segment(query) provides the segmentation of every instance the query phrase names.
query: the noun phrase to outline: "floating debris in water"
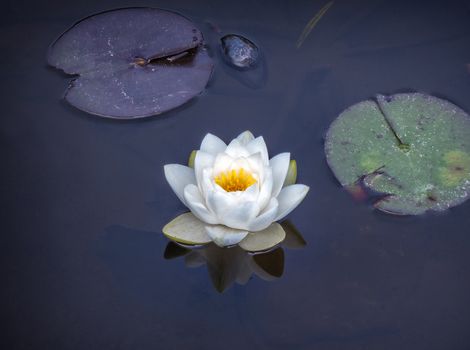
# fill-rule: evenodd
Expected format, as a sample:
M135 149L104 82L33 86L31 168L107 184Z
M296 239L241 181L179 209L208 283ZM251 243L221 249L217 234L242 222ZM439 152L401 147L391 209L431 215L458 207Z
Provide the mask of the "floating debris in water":
M312 19L308 22L297 41L297 45L296 43L297 48L300 48L303 43L312 30L327 11L332 5L333 5L334 1L330 1L319 10Z
M221 59L228 64L222 65L223 70L229 75L243 85L252 89L258 89L264 87L267 81L267 66L265 58L260 48L250 40L241 36L233 34L224 36L220 41L221 50L218 50Z
M81 20L64 33L51 45L48 55L48 63L68 74L79 76L71 82L64 98L72 105L86 112L105 117L124 119L138 118L160 114L182 105L203 91L211 75L213 63L203 46L203 35L190 20L174 12L152 8L127 8L103 12Z
M236 67L241 68L251 68L255 66L258 62L260 56L258 47L250 40L239 35L230 34L221 38L221 46L224 57L229 63Z
M410 93L387 96L378 95L376 99L360 102L348 108L332 123L326 137L325 150L328 163L339 182L356 196L362 196L364 187L376 194L375 207L387 213L412 215L424 213L429 210L441 211L464 202L470 195L470 119L468 114L450 102L421 93Z

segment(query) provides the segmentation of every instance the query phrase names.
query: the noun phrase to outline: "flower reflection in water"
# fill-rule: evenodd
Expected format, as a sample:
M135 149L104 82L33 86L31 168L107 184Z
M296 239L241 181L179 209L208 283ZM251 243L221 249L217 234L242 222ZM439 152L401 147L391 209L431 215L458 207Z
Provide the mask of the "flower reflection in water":
M236 282L237 284L244 285L255 275L266 281L272 281L282 277L284 270L284 248L293 249L303 248L306 244L306 242L300 233L288 219L281 223L286 233L286 237L280 245L267 251L252 253L246 251L238 246L234 246L230 248L222 248L213 243L202 246L191 246L183 245L170 241L167 245L164 254L164 259L169 259L184 258L185 265L189 268L195 268L206 265L210 277L214 287L219 292L223 292L228 289Z

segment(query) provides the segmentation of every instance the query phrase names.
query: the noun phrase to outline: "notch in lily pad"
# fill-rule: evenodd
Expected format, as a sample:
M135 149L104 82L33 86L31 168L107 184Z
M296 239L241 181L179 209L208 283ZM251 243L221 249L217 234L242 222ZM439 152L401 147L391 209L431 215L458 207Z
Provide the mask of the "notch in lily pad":
M335 176L343 186L360 197L365 193L375 193L374 207L387 213L409 215L421 214L427 211L442 211L466 201L470 194L470 119L468 114L458 107L448 101L422 93L405 93L388 96L378 95L375 100L368 100L353 105L340 114L330 127L326 136L325 149L327 161Z
M121 119L140 118L160 114L182 105L201 93L204 89L212 73L213 63L203 45L203 36L199 29L187 18L174 12L152 8L126 8L100 13L86 18L78 22L65 32L51 45L48 55L48 63L70 75L77 75L66 91L65 98L70 104L86 112L100 116Z

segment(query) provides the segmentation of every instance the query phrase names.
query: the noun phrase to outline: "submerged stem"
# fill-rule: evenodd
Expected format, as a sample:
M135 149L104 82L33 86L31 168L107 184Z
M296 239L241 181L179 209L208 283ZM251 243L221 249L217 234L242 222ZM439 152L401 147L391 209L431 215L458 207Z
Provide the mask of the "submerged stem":
M319 10L314 16L307 24L304 29L297 41L296 45L297 49L300 48L303 43L312 30L327 11L332 5L333 5L334 1L330 1Z

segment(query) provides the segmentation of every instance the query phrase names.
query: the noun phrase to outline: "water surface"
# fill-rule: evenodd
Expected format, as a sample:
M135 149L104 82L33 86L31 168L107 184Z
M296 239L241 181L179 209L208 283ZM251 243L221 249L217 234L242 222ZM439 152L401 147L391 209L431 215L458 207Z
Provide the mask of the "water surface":
M388 216L356 202L340 187L326 165L322 141L329 124L347 106L381 93L420 91L446 98L470 112L470 4L466 1L336 1L297 50L296 42L305 25L326 2L319 1L133 1L84 1L76 2L52 1L46 3L7 1L2 11L0 40L3 51L1 62L2 123L1 136L2 162L2 317L5 325L1 339L9 349L326 349L468 349L470 345L470 263L470 201L445 213L413 217ZM47 46L76 20L96 12L132 5L153 6L175 10L193 19L204 32L212 48L219 34L208 30L215 26L224 34L237 33L258 44L266 58L267 78L263 86L254 90L227 72L217 58L214 76L206 92L188 105L159 117L122 123L89 116L60 101L69 79L45 64ZM164 224L185 210L163 178L164 163L185 163L191 150L197 148L205 133L210 131L228 141L246 128L264 136L273 155L288 150L299 164L299 181L312 187L307 199L289 216L309 243L303 250L285 250L285 270L282 279L269 283L255 277L244 286L236 285L221 295L213 288L205 268L187 269L182 260L165 260L163 254L168 241L159 233Z

